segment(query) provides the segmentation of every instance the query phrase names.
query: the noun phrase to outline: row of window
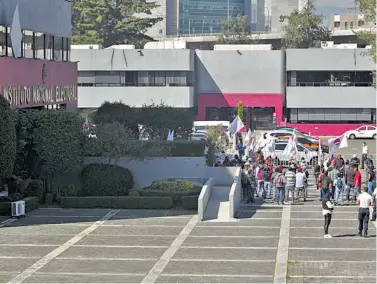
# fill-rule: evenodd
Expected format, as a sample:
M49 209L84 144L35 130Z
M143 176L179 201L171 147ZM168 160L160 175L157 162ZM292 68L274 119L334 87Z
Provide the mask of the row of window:
M366 108L362 109L358 109L322 108L301 108L297 109L287 109L288 113L288 118L289 122L294 123L336 123L351 124L368 123L368 124L376 122L376 109Z
M183 71L113 71L78 71L78 86L95 86L99 87L104 86L116 87L125 86L135 86L146 87L150 86L154 87L177 86L193 86L193 72Z
M350 21L348 26L348 22L346 20L344 23L344 27L347 31L348 28L353 29L354 27L354 21ZM360 27L364 26L365 22L362 20L358 20L357 22L357 26ZM341 23L342 22L334 22L334 28L336 29L340 29Z
M374 82L374 78L371 71L330 71L287 71L287 86L312 86L317 87L328 86L343 87L352 86L359 87L372 86Z
M47 60L64 61L70 61L70 39L62 37L36 32L26 30L22 30L21 57L26 58L30 58ZM12 57L14 56L12 46L10 34L10 27L0 26L0 56Z

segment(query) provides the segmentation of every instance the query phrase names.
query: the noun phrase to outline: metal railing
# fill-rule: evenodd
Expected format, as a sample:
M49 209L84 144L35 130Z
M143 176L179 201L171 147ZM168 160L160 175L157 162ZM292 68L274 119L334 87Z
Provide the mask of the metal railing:
M353 87L369 87L373 85L373 82L299 82L295 83L290 83L286 85L289 87Z
M192 84L176 83L145 83L129 82L127 83L78 83L79 88L80 87L192 87Z

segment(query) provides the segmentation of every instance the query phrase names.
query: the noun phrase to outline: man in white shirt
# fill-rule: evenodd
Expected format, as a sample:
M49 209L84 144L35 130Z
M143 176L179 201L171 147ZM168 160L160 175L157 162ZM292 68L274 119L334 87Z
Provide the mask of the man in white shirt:
M362 193L358 196L357 201L358 206L359 204L359 211L358 215L359 225L359 230L358 235L362 237L362 232L364 228L364 237L367 238L368 229L369 215L369 206L373 205L372 200L372 196L367 193L368 189L365 185L362 189Z
M306 185L307 179L305 174L301 168L298 168L296 175L296 186L295 184L297 194L296 195L298 200L300 196L300 194L303 198L304 202L306 202L306 198L307 194L306 190L307 186Z
M361 169L364 169L365 160L367 159L368 151L368 147L365 142L363 142L362 153Z
M373 208L373 212L372 216L371 221L376 221L376 214L377 216L376 212L377 214L376 209L377 209L376 206L377 193L377 189L376 187L372 195Z

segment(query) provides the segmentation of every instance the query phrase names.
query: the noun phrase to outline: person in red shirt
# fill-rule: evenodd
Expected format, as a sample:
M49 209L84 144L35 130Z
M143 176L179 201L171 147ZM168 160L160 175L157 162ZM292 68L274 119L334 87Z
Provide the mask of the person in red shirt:
M360 171L359 172L358 167L356 164L354 167L355 176L354 177L354 187L353 200L356 202L357 197L360 193L361 191L362 179Z

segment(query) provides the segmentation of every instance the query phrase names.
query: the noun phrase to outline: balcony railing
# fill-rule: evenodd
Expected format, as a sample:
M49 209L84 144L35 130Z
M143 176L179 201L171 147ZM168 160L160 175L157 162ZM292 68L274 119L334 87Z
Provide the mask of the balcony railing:
M292 83L288 83L287 86L292 87L369 87L373 85L373 82L351 82L340 81L336 82L302 82Z
M79 88L80 87L191 87L192 85L193 84L183 83L145 83L129 82L127 83L78 83Z

